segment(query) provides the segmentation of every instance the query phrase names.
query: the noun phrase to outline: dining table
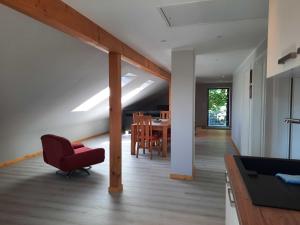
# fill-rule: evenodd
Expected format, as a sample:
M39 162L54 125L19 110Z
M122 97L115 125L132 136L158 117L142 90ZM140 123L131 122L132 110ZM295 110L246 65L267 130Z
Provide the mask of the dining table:
M171 124L169 119L162 119L156 120L158 119L153 119L152 122L152 131L160 131L162 134L162 157L167 158L168 140L168 130L172 129L171 128ZM134 122L131 126L131 155L135 155L136 153L136 130L137 124L135 123Z

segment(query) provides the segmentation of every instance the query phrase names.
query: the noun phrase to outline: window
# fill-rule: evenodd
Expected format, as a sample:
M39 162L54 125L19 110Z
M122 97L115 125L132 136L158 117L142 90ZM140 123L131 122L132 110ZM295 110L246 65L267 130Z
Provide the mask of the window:
M135 96L148 87L154 83L155 82L151 80L147 80L149 81L144 82L141 86L135 89L124 96L123 95L121 102L122 100L122 104L126 103L129 100Z
M229 93L229 88L209 88L208 91L208 113L207 111L208 117L208 127L221 127L226 128L224 127L229 127L229 106L230 108L229 101L230 96L229 98L230 91Z
M99 104L109 98L110 92L109 87L106 87L106 88L102 90L98 93L91 97L87 100L71 111L74 112L84 112L88 111L92 109ZM127 73L127 74L121 77L121 86L123 87L132 82L136 77L137 76L131 73Z

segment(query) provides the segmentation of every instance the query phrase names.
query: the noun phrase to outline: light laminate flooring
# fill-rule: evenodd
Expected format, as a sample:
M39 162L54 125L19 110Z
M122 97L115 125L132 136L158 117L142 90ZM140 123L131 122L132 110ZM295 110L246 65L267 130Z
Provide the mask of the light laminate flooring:
M151 161L148 155L141 154L138 159L130 155L130 136L123 136L123 179L124 191L120 194L108 194L108 188L109 171L108 164L109 160L108 151L109 141L108 136L103 136L86 141L85 144L91 147L102 147L106 149L106 162L93 167L90 176L78 175L69 179L55 175L56 169L43 163L42 157L31 159L0 170L0 225L116 225L120 224L125 225L205 225L224 225L225 203L224 170L225 170L223 157L226 152L234 152L228 140L229 131L209 130L198 130L196 140L196 176L194 181L179 181L169 179L170 169L170 161L161 159L154 153L154 157Z

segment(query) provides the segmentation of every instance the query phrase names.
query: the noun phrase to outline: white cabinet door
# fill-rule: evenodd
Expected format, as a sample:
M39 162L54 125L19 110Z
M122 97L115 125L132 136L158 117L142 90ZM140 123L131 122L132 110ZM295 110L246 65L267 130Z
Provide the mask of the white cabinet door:
M266 156L272 157L296 159L300 159L300 123L299 125L300 117L300 71L298 71L299 75L294 71L292 78L288 77L276 77L269 81L268 88L270 88L270 84L272 84L271 91L272 93L269 92L271 100L268 105L267 115L271 119L267 121L268 125L268 131L266 141L268 142L266 146L268 154Z
M290 59L283 64L278 64L278 60L283 57L291 53L297 53L297 50L300 46L300 31L299 27L300 15L299 11L300 7L300 0L269 0L269 13L268 36L268 57L267 76L270 77L287 71L293 68L300 66L300 55L295 59Z
M266 124L265 135L266 139L265 150L265 156L269 157L282 158L288 158L289 150L289 124L285 123L284 120L290 117L290 103L291 83L291 79L288 77L283 77L279 76L268 79L267 83L266 100Z
M291 127L290 152L290 158L293 159L300 159L300 138L299 140L300 134L300 124L291 123ZM292 106L291 111L292 109L292 115L291 115L293 119L300 119L300 77L294 77L293 80L293 94L292 92L293 97L292 102Z
M235 206L234 198L231 187L230 187L229 183L226 183L225 192L226 190L226 195L225 218L225 225L239 225L239 222L237 212Z

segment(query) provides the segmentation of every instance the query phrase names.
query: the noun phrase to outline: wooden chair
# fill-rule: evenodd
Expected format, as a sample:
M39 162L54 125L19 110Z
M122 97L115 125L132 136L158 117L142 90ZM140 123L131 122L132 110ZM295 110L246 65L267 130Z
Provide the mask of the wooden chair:
M139 117L142 116L143 116L143 112L135 112L133 113L132 114L132 124L136 124L138 120ZM135 134L134 136L134 140L138 140L137 139L137 137L136 132L137 134L136 130L136 127L132 128L134 129L134 133L131 129L131 133L132 135ZM136 148L136 141L134 143L134 148Z
M153 135L152 130L152 117L150 116L138 116L136 122L137 126L136 133L136 139L138 144L137 146L136 155L137 159L139 154L139 149L142 148L145 155L145 151L146 147L149 150L150 154L150 159L152 159L153 146L159 147L158 148L158 152L160 155L161 147L160 138L157 136Z
M160 111L160 118L163 119L170 119L170 111ZM168 134L168 142L172 141L171 140L171 132L169 129Z
M139 116L143 116L143 112L135 112L131 115L133 116L132 119L132 123L136 123L137 119Z
M170 112L168 111L160 111L160 118L163 119L170 119Z

